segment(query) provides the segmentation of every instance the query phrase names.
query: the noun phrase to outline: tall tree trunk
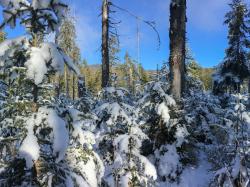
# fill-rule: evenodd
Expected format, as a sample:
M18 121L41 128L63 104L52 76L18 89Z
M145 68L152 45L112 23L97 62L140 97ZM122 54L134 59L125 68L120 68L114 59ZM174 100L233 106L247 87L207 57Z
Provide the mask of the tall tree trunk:
M170 53L169 62L170 66L171 84L171 93L176 99L180 98L184 90L185 86L185 52L186 30L186 0L172 0L171 4L170 5L170 30L169 34L170 40Z
M87 90L86 91L85 78L84 76L80 76L82 77L78 77L78 97L80 98L84 97L85 94Z
M248 79L248 106L247 106L249 110L250 106L250 76Z
M104 88L108 86L109 82L109 78L110 74L109 69L109 48L108 44L109 38L109 4L108 0L103 0L102 11L102 88Z
M55 97L58 98L59 98L61 91L61 83L60 79L61 81L61 76L58 74L56 74L54 78L55 92Z
M33 112L37 112L39 107L38 104L38 96L39 88L34 82L33 87L32 93L33 95L33 103L32 110ZM39 43L39 39L37 34L34 34L32 40L32 46L34 47L38 47Z
M75 100L75 76L73 73L72 82L72 99Z
M69 97L69 75L68 68L65 64L64 73L64 78L65 84L64 82L65 86L65 92L67 97Z

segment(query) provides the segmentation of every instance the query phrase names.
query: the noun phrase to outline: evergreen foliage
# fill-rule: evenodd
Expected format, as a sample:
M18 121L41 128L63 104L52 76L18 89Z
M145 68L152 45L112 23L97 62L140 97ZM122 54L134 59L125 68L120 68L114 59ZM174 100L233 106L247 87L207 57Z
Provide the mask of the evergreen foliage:
M218 92L225 91L229 88L230 91L240 92L240 87L244 79L249 78L249 62L247 58L248 50L250 42L248 38L250 31L250 15L248 11L247 6L242 0L233 0L229 5L231 10L226 14L224 23L229 27L228 36L228 41L229 46L226 51L226 56L224 59L223 63L219 66L217 71L214 76L214 92Z

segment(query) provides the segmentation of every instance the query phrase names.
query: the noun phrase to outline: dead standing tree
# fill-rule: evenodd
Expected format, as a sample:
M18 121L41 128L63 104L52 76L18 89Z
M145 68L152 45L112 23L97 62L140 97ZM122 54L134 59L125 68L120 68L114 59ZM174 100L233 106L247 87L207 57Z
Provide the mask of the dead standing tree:
M110 8L111 6L118 9L119 10L127 13L138 21L140 21L146 24L150 27L156 32L157 36L158 44L158 49L160 46L160 37L155 25L155 22L151 21L147 21L123 8L120 7L112 3L111 1L107 0L103 0L102 9L102 88L109 86L110 78L110 55L109 50L110 48L109 41L110 34L115 37L117 38L119 44L119 36L116 27L114 26L120 23L120 22L115 23L114 21L111 21L110 17L110 13L114 13L116 11L111 11ZM114 31L110 30L113 29Z
M110 71L109 58L109 1L107 0L103 0L102 9L102 88L104 88L108 86L109 84Z
M170 40L170 52L169 63L170 67L171 85L171 93L176 99L180 99L185 87L185 52L186 30L186 0L172 0L171 4L170 5L170 30L169 34Z

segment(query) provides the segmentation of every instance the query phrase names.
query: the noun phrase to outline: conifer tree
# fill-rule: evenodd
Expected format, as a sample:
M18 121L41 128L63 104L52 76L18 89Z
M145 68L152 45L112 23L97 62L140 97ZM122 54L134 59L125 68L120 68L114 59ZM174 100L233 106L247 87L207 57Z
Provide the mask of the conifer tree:
M109 55L110 63L110 67L111 73L114 67L115 69L115 67L119 62L120 58L119 60L118 54L120 51L119 43L118 38L117 36L111 35L109 41Z
M79 62L80 58L80 51L76 43L76 32L74 22L75 22L73 17L71 15L70 17L69 9L67 13L67 14L64 19L63 18L62 24L59 30L59 33L57 37L57 43L68 56L72 58L75 64L77 64ZM68 97L71 95L73 99L74 97L75 99L75 75L70 72L69 71L67 67L65 67L64 78L64 84L65 92ZM72 81L70 84L70 80L72 79Z
M135 93L135 87L137 75L136 72L136 68L135 64L131 58L128 52L127 51L124 58L125 62L124 61L125 69L125 78L127 82L127 88L131 93Z
M0 32L0 43L2 43L6 38L6 33L4 32Z
M18 21L24 25L27 31L27 35L15 39L7 40L0 44L1 51L0 56L1 60L0 69L6 71L7 75L4 79L4 85L0 85L7 93L4 97L4 103L0 102L1 107L0 118L0 186L78 186L80 185L97 187L100 183L103 172L102 162L99 157L93 150L93 136L89 129L82 127L87 121L94 125L94 122L87 118L87 112L83 113L68 107L68 100L61 100L56 102L51 91L54 90L53 85L49 84L48 77L56 72L63 72L65 64L79 76L78 70L74 65L71 59L63 53L62 49L55 44L39 40L46 34L58 30L64 13L67 6L60 1L48 0L35 0L31 1L15 0L0 1L5 15L2 27L9 25L14 27ZM31 91L30 86L33 86L36 90ZM87 167L90 172L85 173ZM35 101L35 109L32 107Z
M98 134L100 135L98 139L100 152L102 154L105 166L105 173L102 185L107 187L120 186L124 187L131 186L146 186L144 187L154 186L157 177L155 168L151 162L146 157L141 154L141 145L144 140L148 138L140 129L136 122L136 111L132 104L133 104L131 96L127 90L120 88L108 87L110 88L103 89L100 94L101 100L99 101L95 111L99 119L99 123Z
M214 92L216 93L220 91L226 91L228 88L230 92L233 91L240 92L240 87L244 79L249 76L249 72L247 56L247 47L249 47L250 41L248 40L248 36L250 32L250 26L249 21L250 19L246 4L241 0L233 0L229 5L231 10L226 14L224 23L228 26L229 31L228 32L228 42L229 46L226 50L226 56L223 62L219 67L214 77Z
M142 84L146 84L149 80L149 79L148 75L146 71L143 67L142 64L139 64L138 67L138 71L140 79Z

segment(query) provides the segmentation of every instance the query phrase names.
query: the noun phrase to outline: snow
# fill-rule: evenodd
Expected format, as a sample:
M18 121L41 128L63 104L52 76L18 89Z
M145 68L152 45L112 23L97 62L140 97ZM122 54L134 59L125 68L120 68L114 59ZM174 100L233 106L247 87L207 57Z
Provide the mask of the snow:
M127 153L129 152L128 147L129 149L129 139L132 137L126 134L123 135L121 135L116 138L113 143L113 145L118 152L121 153Z
M50 1L52 0L34 0L30 1L26 0L0 0L0 5L6 10L8 10L8 12L4 12L4 22L12 28L16 27L15 26L15 21L13 18L22 20L22 23L26 28L27 31L30 31L31 22L30 24L31 19L28 19L33 15L29 12L34 10L39 11L38 14L40 19L39 20L39 24L43 24L45 29L48 33L52 31L57 30L61 22L61 20L64 16L65 11L65 7L58 4L63 2L59 0ZM47 25L45 24L50 20L53 26ZM20 13L18 13L18 11L24 9L27 11ZM9 20L12 16L13 17L11 21ZM29 10L27 10L27 7L29 7ZM19 4L22 2L24 4ZM23 21L24 19L25 21L24 23Z
M156 180L157 178L157 172L155 167L146 157L139 155L137 155L141 161L143 166L144 166L144 174L147 176L152 177L153 180Z
M140 140L147 139L148 138L146 134L144 133L143 132L138 126L132 126L130 130L131 134L136 135Z
M43 9L44 7L44 9L49 7L51 0L33 0L32 3L32 7L35 9Z
M127 114L125 110L122 109L120 105L116 102L112 103L106 103L102 104L98 109L97 107L97 113L101 111L107 111L107 113L111 115L107 122L106 122L108 126L112 126L113 125L116 120L117 122L118 117L121 117L125 119L127 123L127 125L130 125L132 122L128 115Z
M0 174L6 170L4 169L6 168L2 167L0 169Z
M18 8L21 6L18 4L23 3L25 3L23 4L29 5L29 2L26 0L0 0L0 5L4 6L5 7L10 6L8 5L13 5L13 7Z
M26 122L27 124L27 131L28 129L27 135L22 144L19 150L19 155L26 160L26 167L29 169L33 167L33 162L34 162L39 158L40 150L39 144L38 144L36 136L34 134L34 126L36 122L34 118L34 116L33 116Z
M74 183L71 177L69 176L67 176L66 181L65 183L66 187L74 187Z
M40 125L43 120L47 115L47 120L49 127L53 128L52 134L53 132L53 154L57 157L56 159L56 163L60 162L64 158L66 150L68 146L69 138L68 131L66 127L66 124L64 120L58 116L55 110L42 107L43 108L39 108L38 112L32 116L28 121L27 119L27 128L28 132L26 137L22 143L22 144L20 148L19 153L21 157L25 158L27 168L31 168L33 165L33 161L36 161L39 157L39 152L40 148L38 142L37 143L37 138L34 134L34 125Z
M94 161L95 160L90 159L82 168L85 173L85 177L87 180L90 186L91 187L98 187L97 173L95 172L96 170L96 165Z
M30 58L25 64L27 68L27 77L33 80L34 80L35 84L37 85L43 82L44 76L47 72L48 71L47 68L45 60L42 54L40 49L38 48L31 48L31 51Z
M250 113L248 112L243 112L242 115L243 120L248 124L248 125L250 129Z
M176 131L175 136L177 140L176 141L176 147L181 147L181 146L185 140L186 138L189 134L185 126L184 127L180 127L178 125Z
M76 174L76 173L71 172L71 176L76 179L77 184L84 187L86 186L93 187L98 187L104 174L104 167L100 158L95 152L92 152L91 155L87 156L87 160L83 159L85 160L80 159L72 158L75 165L76 164L79 169L80 173ZM80 153L76 151L74 154L76 154L81 157L82 157L81 153ZM72 156L76 157L76 155L72 155ZM82 176L78 175L78 174L82 174L80 175Z
M236 178L238 175L240 171L241 164L240 161L241 163L240 157L241 156L237 155L234 161L234 164L232 170L232 175L233 179L237 179Z
M74 137L78 138L78 142L79 141L81 145L87 145L89 149L92 149L92 144L93 146L96 142L95 140L95 136L92 132L83 130L81 126L81 123L74 123L73 126L74 130L72 134Z
M182 162L188 154L182 146L184 142L189 143L186 138L189 134L186 123L195 129L189 131L195 135L190 137L191 145L191 154L195 154L202 149L208 151L218 145L226 149L227 147L216 140L216 136L208 130L218 126L227 133L231 133L228 137L234 142L233 129L239 112L246 125L250 130L250 115L244 104L235 102L245 97L230 96L233 101L230 106L221 107L219 97L214 97L205 93L201 94L193 93L184 97L195 99L193 105L184 102L184 108L178 110L175 100L168 94L169 88L168 83L151 81L145 88L145 93L134 97L126 89L113 87L105 88L101 93L103 98L93 99L94 111L99 116L83 113L73 108L77 105L66 98L63 107L57 105L57 100L51 102L34 113L22 124L27 131L26 136L21 143L18 151L20 157L25 159L27 169L31 169L37 159L52 147L55 160L55 171L62 166L66 168L62 179L67 186L72 187L76 185L84 187L100 187L102 179L115 186L114 174L120 177L120 186L127 187L131 181L132 177L136 176L139 182L145 184L157 182L156 186L205 187L214 180L214 176L223 174L225 168L218 170L215 174L211 172L212 167L208 162L205 153L200 153L197 166L193 163L183 164ZM80 71L70 58L64 54L60 48L54 43L44 42L35 47L28 45L26 36L11 40L7 40L0 45L0 68L5 66L19 49L28 58L22 70L27 70L26 76L42 89L48 87L40 85L46 82L46 77L52 71L63 72L65 64L72 71L80 76ZM51 11L51 0L35 0L31 1L21 0L0 0L0 4L14 13L19 9L21 1L36 9L47 9L40 12L41 16L46 15L56 22L60 22L61 9L56 6L55 10ZM162 142L158 140L148 127L153 124L157 126L151 129L156 131L160 117L166 125L164 131L168 131L171 136ZM238 177L240 173L246 173L241 162L241 155L237 155L229 167L230 174L234 179ZM230 72L223 75L215 74L214 79L219 83L230 77L236 82L241 81ZM48 180L48 186L52 186L53 178L56 174L47 172L46 176ZM15 119L3 119L3 124L8 127L16 123ZM45 135L40 132L49 126L46 136L46 143L37 140ZM205 134L204 142L197 136L201 132ZM179 116L178 112L187 112L185 119ZM13 102L19 102L21 95L13 98ZM10 19L10 14L4 13L4 19ZM8 151L6 147L0 152L6 155ZM142 150L144 141L149 150ZM218 168L224 163L217 159ZM0 174L5 172L5 168L1 165ZM0 140L5 140L3 136L0 128ZM171 115L174 119L170 118L170 111L178 115ZM212 142L205 146L207 140ZM18 68L10 67L11 71ZM28 16L24 14L16 17ZM51 28L45 28L46 32ZM102 138L105 142L99 142ZM112 159L105 158L106 155ZM60 1L55 0L54 4ZM0 93L1 98L4 93ZM3 115L5 111L1 109ZM105 145L106 141L110 145Z
M162 155L161 150L156 150L155 153L156 157L159 159L158 168L158 174L161 176L170 176L174 178L176 178L176 173L180 164L179 162L180 158L177 152L175 145L166 145L163 150L165 150L167 151L163 154Z
M61 51L59 51L63 58L64 63L65 63L70 70L74 72L77 76L81 76L81 73L79 69L75 64L71 58L70 58L65 54Z
M71 175L76 181L77 186L82 187L93 187L91 186L86 182L82 176L75 174L77 173L72 173Z
M8 39L4 41L0 44L0 56L4 56L4 54L5 54L7 50L9 50L10 47L13 46L14 43L18 43L22 41L24 38L25 37L17 37L19 38L9 39Z
M126 174L122 176L119 182L119 183L121 187L127 187L130 185L128 185L132 178L132 174L129 172L126 173Z
M160 82L156 82L153 86L153 90L159 93L160 96L164 98L167 105L170 106L175 106L176 104L175 100L170 96L166 94L162 87L163 87Z
M124 164L128 166L133 167L133 165L138 168L143 168L141 172L140 170L139 173L146 177L151 178L154 180L158 179L157 178L157 172L154 165L145 157L141 155L140 154L139 149L141 145L141 141L137 138L136 134L133 134L129 135L125 134L117 137L114 141L115 152L114 154L115 158L114 163L114 168L120 170L120 169ZM130 172L129 172L124 175L122 175L121 180L121 186L127 186L128 182L131 178L130 179L131 175ZM127 155L133 155L132 157L138 158L137 159L128 161ZM147 178L143 179L147 181Z
M61 72L63 72L64 66L64 60L62 56L57 49L56 45L52 43L43 43L42 42L41 47L32 47L30 50L30 59L24 64L27 68L27 77L33 80L36 85L38 85L42 83L44 79L44 77L48 72L51 68L56 71Z
M49 71L53 70L54 71L61 73L63 72L65 62L68 67L69 67L78 75L80 75L79 69L75 66L71 59L69 58L63 53L59 50L58 46L54 44L49 42L45 42L40 45L40 47L31 47L29 52L30 56L29 60L24 64L27 68L27 77L34 81L35 84L38 85L42 83L44 79L45 75L47 75Z
M175 182L174 183L168 182L162 182L158 184L158 187L207 187L214 176L214 174L211 170L211 165L207 160L205 153L200 153L200 157L199 155L200 160L199 163L197 167L191 166L188 167L184 169L180 177L180 181L179 183Z
M49 176L48 183L48 187L52 187L52 183L53 177L55 175L51 174Z
M157 108L157 114L162 117L163 120L165 124L166 123L167 126L168 124L170 119L169 110L165 103L163 101Z
M68 146L69 139L69 135L67 130L65 121L57 115L57 113L53 110L48 110L48 124L53 130L54 141L53 142L53 153L56 157L57 155L56 162L57 163L64 159L65 154Z

